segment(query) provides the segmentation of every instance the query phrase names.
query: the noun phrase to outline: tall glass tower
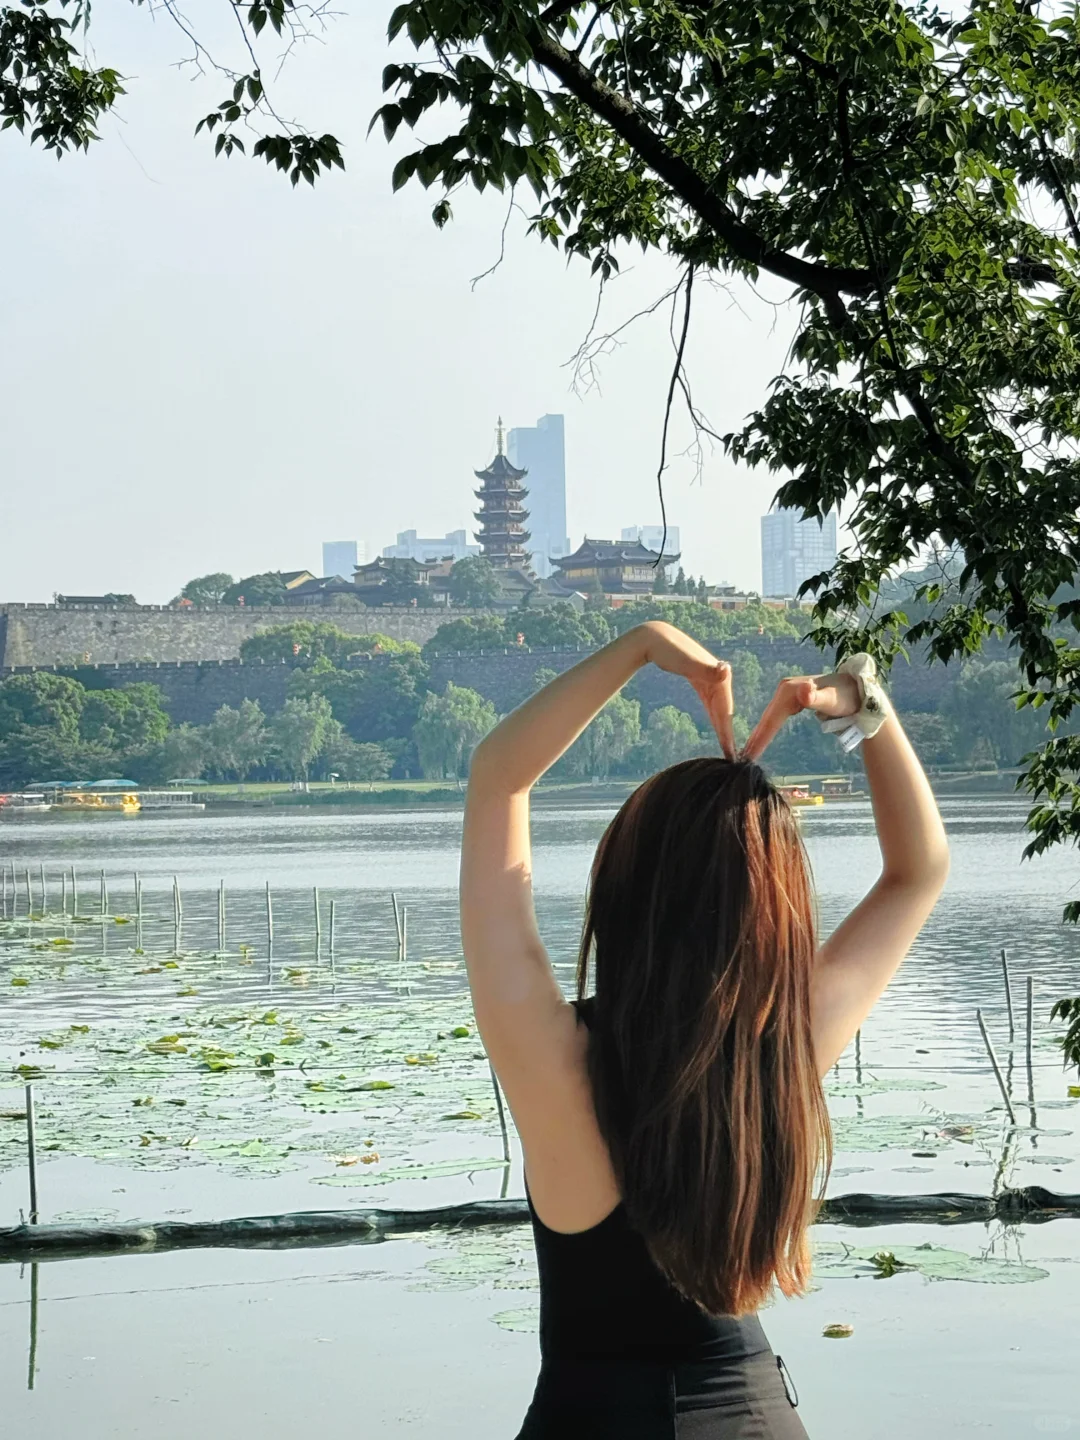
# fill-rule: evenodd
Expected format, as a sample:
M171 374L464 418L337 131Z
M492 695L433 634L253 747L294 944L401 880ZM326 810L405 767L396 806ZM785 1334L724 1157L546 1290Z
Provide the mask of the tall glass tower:
M823 521L802 518L798 511L790 509L775 509L761 520L762 596L795 598L801 585L809 578L831 567L837 558L837 515L832 511Z
M567 555L573 546L567 534L564 415L551 413L540 418L534 427L510 428L507 439L507 455L512 465L526 472L529 495L531 538L531 565L537 575L543 578L553 573L549 557Z
M336 575L347 580L352 581L358 562L358 543L354 541L337 541L333 542L324 542L322 546L323 564L322 575L331 577Z

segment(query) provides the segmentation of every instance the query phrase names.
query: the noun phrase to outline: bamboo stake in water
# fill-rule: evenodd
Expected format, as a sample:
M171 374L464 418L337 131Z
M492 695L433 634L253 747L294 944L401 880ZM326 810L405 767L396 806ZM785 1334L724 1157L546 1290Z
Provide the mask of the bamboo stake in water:
M316 958L319 957L321 950L321 920L318 887L313 887L314 924L315 926L315 946Z
M78 897L76 873L73 865L70 871L72 894L72 918L75 919L78 913Z
M31 1224L38 1224L38 1196L36 1162L36 1146L33 1085L27 1084L25 1088L30 1201L30 1212L29 1219Z
M32 893L31 886L30 873L27 868L24 872L24 879L26 896L27 914L28 919L33 912Z
M7 867L5 864L0 870L0 877L2 877L2 913L5 920L8 918L8 874Z
M140 950L143 948L142 932L143 922L142 895L142 883L138 872L134 872L136 924L136 948Z
M106 878L104 870L100 871L100 908L102 921L108 915L109 899Z
M395 923L395 928L400 959L402 944L402 930L399 909L395 893L391 892Z
M45 873L43 864L39 864L39 876L41 896L41 911L42 915L46 914L48 909L47 894L47 887Z
M334 957L335 947L336 900L330 900L329 917L329 946L331 957Z
M268 960L272 960L274 937L274 925L271 893L269 881L265 885L266 901L266 918L267 938Z
M174 954L178 954L180 950L182 926L182 900L177 877L173 876L174 938Z
M401 957L403 964L407 961L407 907L403 905L401 913Z
M989 1058L1011 1123L1015 1126L1017 1122L1016 1117L1009 1094L1004 1081L996 1055L982 1016L981 1010L977 1009L976 1017Z
M1007 953L1006 949L1002 948L1000 954L1003 973L1007 1006L1009 1033L1010 1043L1014 1038L1015 1030L1014 1013Z
M503 1144L504 1159L509 1164L511 1157L510 1143L503 1102L499 1083L492 1064L489 1059L489 1068L495 1096Z
M61 910L65 920L67 916L67 873L61 870Z
M218 903L218 953L224 952L226 941L226 900L224 879L219 882Z

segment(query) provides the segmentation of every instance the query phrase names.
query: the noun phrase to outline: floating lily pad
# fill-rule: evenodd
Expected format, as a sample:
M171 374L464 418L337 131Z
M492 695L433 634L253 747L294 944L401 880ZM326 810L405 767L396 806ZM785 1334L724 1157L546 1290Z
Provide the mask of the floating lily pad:
M492 1321L502 1329L513 1333L532 1334L537 1333L539 1326L539 1306L534 1306L503 1311L491 1316Z

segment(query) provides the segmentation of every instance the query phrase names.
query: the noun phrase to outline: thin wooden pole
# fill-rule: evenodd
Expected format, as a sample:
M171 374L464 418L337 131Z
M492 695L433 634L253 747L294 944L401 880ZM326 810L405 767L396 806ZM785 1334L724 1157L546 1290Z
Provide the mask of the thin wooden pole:
M492 1064L489 1059L489 1068L495 1096L503 1144L504 1158L508 1164L511 1159L510 1143L500 1086Z
M329 913L329 943L330 953L333 958L335 950L336 901L332 899L330 902Z
M407 960L407 906L403 906L401 913L401 957L404 964Z
M78 896L76 872L74 866L72 866L70 872L72 892L72 918L75 919L78 913Z
M43 863L39 863L39 877L41 896L41 910L42 916L46 914L48 909L46 876Z
M32 896L30 874L29 869L24 869L24 879L26 896L27 912L27 918L29 918L33 912Z
M265 885L266 905L266 919L267 939L268 959L272 959L274 939L274 922L270 884L268 880Z
M224 952L226 941L226 904L225 883L223 879L219 882L218 903L218 953Z
M26 1106L27 1139L30 1201L30 1212L29 1219L31 1224L38 1224L38 1195L36 1161L36 1147L33 1085L27 1084L25 1088Z
M315 945L316 957L320 956L321 948L321 919L318 887L316 885L313 889L314 922L315 932Z
M402 946L402 930L399 909L395 892L391 892L391 896L394 914L396 935L399 954L399 959Z
M1011 1123L1015 1126L1017 1122L1015 1112L1002 1075L995 1051L985 1025L981 1011L977 1008L976 1017L989 1058Z
M101 917L104 921L108 913L109 900L105 870L100 871L100 903Z
M1008 1016L1009 1036L1010 1042L1014 1039L1015 1029L1014 1011L1008 962L1007 950L1002 948L1000 954L1003 973Z
M0 869L0 876L2 876L2 913L5 920L8 918L8 873L6 863Z
M62 870L61 873L61 912L66 920L67 914L67 872Z
M181 943L182 921L182 899L177 877L173 876L174 940L174 955L179 953Z

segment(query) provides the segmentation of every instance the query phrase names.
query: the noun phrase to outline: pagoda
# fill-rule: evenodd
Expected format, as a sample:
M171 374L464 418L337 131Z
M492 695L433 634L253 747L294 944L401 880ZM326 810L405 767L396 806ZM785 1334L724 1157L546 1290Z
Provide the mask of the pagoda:
M529 555L526 546L531 534L525 527L529 515L523 504L529 491L521 484L528 471L512 466L504 452L504 434L503 423L500 416L497 429L497 455L485 470L474 472L482 487L474 492L482 507L474 515L481 528L474 534L482 549L482 556L500 570L520 569L527 570Z

